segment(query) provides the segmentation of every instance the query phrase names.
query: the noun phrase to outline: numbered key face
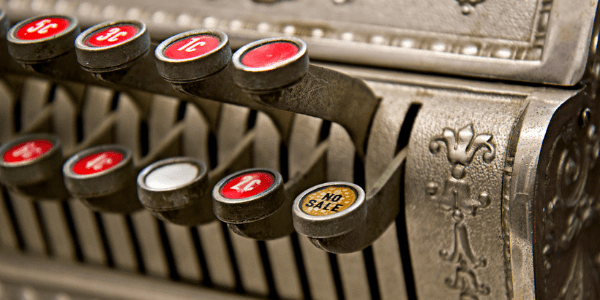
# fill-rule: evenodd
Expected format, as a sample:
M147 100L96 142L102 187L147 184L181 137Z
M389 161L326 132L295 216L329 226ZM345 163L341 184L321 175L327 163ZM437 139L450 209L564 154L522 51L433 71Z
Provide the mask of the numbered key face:
M168 58L178 60L188 59L197 57L205 54L217 48L220 44L220 40L216 37L211 35L205 34L188 37L175 42L167 46L164 51L164 55Z
M74 164L72 169L75 174L82 175L91 175L105 171L117 165L123 161L124 155L123 153L115 151L103 151L101 152L95 153L84 157L78 161Z
M225 222L237 224L250 222L264 218L270 215L278 209L285 200L281 175L277 172L269 169L248 169L229 175L217 183L213 190L213 205L216 217Z
M5 163L13 164L20 163L30 161L40 157L52 149L53 145L52 141L45 139L35 139L23 142L12 147L5 152L2 157Z
M157 60L157 68L162 77L169 81L189 81L204 78L213 74L221 70L230 63L231 53L227 36L221 31L196 30L179 34L169 38L157 46L155 53Z
M265 172L251 172L253 173L248 173L237 176L228 181L219 192L224 197L230 199L243 199L255 196L265 191L273 186L274 181L274 177L271 173Z
M7 35L9 53L16 59L22 61L30 63L40 62L62 55L72 49L75 38L79 32L78 21L72 17L57 15L49 15L47 16L35 17L20 22L11 28Z
M114 21L99 24L88 29L80 34L75 41L75 45L78 62L85 68L95 72L113 71L130 65L147 52L150 46L150 39L145 24L137 21Z
M109 26L101 29L88 35L85 40L85 44L92 47L107 47L117 45L125 42L133 38L138 33L140 29L136 26L129 24L118 24L113 26Z
M60 33L64 31L68 28L70 24L70 20L66 18L58 17L50 17L32 21L24 25L18 29L15 36L23 40L29 40L29 41L42 39L49 38Z
M8 185L16 186L36 183L44 181L54 177L60 176L60 169L62 165L62 160L61 147L57 138L46 134L34 134L10 141L3 145L0 149L0 178L2 182Z

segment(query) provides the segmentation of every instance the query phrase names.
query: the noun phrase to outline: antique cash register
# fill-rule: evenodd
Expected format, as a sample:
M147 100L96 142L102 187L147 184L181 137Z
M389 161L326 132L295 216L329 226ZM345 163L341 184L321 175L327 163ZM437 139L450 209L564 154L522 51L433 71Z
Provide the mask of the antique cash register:
M0 0L0 299L55 300L112 299L600 299L600 104L597 99L599 80L597 0L175 0L169 1Z

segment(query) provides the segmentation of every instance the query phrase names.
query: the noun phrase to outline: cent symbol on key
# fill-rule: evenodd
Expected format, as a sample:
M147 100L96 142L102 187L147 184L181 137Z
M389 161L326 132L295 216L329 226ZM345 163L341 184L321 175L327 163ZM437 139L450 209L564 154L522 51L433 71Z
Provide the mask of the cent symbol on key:
M69 27L70 23L69 19L57 17L50 17L42 19L38 20L35 20L21 27L16 33L16 37L23 40L37 40L46 38L51 37L55 35L60 33Z
M273 185L274 179L272 174L265 172L252 172L254 173L249 173L233 178L224 185L220 192L221 195L229 199L243 199L257 195L263 192Z
M32 160L37 158L48 152L53 146L53 144L50 140L40 139L34 139L19 144L14 146L4 153L3 160L8 163L18 163Z
M285 198L284 193L282 176L276 171L265 168L255 168L240 171L229 175L222 179L214 186L213 193L213 207L215 215L219 220L231 224L238 224L249 223L266 218L279 209Z
M89 175L104 171L111 168L121 162L124 158L123 154L115 151L107 151L88 155L90 156L85 157L74 164L73 168L73 172L80 175Z
M168 58L178 60L188 59L197 57L207 53L218 47L220 44L220 40L213 35L205 34L199 34L201 35L191 36L184 38L169 45L164 51L164 55Z
M124 42L134 37L137 33L139 29L136 26L128 24L119 24L111 27L104 28L93 34L88 37L85 43L89 46L96 47L106 47L116 45Z

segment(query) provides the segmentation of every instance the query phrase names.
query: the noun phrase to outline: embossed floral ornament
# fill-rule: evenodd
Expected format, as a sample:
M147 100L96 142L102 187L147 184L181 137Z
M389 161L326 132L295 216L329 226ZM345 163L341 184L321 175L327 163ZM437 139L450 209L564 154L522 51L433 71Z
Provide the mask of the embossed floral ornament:
M442 146L445 144L447 149L447 157L452 166L451 177L447 178L445 182L444 192L439 196L436 195L435 183L429 185L430 189L429 193L433 200L438 200L441 207L445 210L459 210L471 214L475 214L477 208L489 206L489 198L486 192L481 193L478 198L472 198L470 188L465 178L466 174L465 169L472 161L477 151L482 149L483 160L487 163L491 162L495 157L495 148L491 141L493 136L489 134L480 134L475 136L472 124L461 128L457 134L454 130L446 128L441 135L434 138L431 142L429 147L431 152L435 154L439 153Z
M452 211L454 234L454 244L451 250L442 249L438 252L441 258L457 265L453 279L449 277L445 279L446 286L460 291L459 299L475 299L490 294L490 287L478 280L475 270L487 266L487 259L476 255L471 245L467 225L465 221L466 213L475 216L477 209L489 206L490 200L487 192L481 192L477 198L472 197L470 186L466 178L466 169L473 160L479 150L485 163L491 163L495 157L495 147L492 142L493 136L489 134L475 134L471 123L457 131L448 128L444 129L441 135L433 138L429 146L430 152L437 155L445 144L447 151L447 158L451 165L450 175L445 181L443 192L438 196L438 184L432 181L427 184L427 192L432 200L437 201L443 210Z
M461 6L462 12L463 14L467 15L471 13L476 5L485 1L486 0L456 0L459 4Z

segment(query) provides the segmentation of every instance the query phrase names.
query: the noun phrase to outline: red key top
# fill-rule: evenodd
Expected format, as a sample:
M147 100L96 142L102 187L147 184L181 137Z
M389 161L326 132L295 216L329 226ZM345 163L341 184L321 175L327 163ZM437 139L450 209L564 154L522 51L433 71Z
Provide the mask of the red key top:
M137 198L135 183L135 177L132 156L127 148L116 145L105 145L87 149L76 154L67 160L63 166L64 183L68 191L75 197L81 200L93 210L108 212L130 213L142 207Z
M132 39L139 30L136 26L130 25L118 25L110 27L101 30L87 37L85 42L88 46L95 47L105 47L117 45L126 41Z
M8 46L9 53L17 60L27 63L36 63L45 61L60 56L73 49L75 37L79 34L79 29L77 20L71 17L58 15L47 15L28 19L20 22L11 28L7 34Z
M109 169L115 166L123 160L124 156L122 153L114 151L104 151L98 153L92 154L85 157L76 162L73 166L73 172L80 175L90 175L98 173Z
M35 139L33 140L27 141L14 146L4 153L3 158L4 162L11 163L19 163L33 160L43 155L49 151L53 147L53 143L49 140L41 139Z
M291 85L299 81L308 72L309 62L306 45L301 39L291 38L273 38L256 41L248 44L244 46L234 53L232 60L235 70L233 76L235 83L244 89L249 92L256 91L261 92L277 90Z
M298 47L292 43L283 41L285 42L276 42L264 44L248 51L242 56L241 63L248 67L257 68L265 67L288 60L296 55L299 51Z
M219 31L196 30L182 33L171 37L158 45L155 52L157 68L161 76L167 80L175 82L184 81L190 81L207 77L221 70L230 63L231 53L227 35Z
M243 199L258 195L272 186L274 182L274 177L272 174L265 172L254 172L252 173L248 173L235 177L226 183L220 191L220 194L224 197L230 199Z
M213 206L216 217L222 221L233 224L237 224L248 223L268 217L280 208L285 199L283 188L282 177L278 172L268 169L248 169L230 175L224 178L216 184L213 190Z
M144 23L137 21L115 21L111 22L107 22L96 25L86 30L79 35L75 41L75 46L78 63L85 69L92 72L103 72L116 70L125 68L129 66L147 52L150 46L150 40L148 32Z
M164 52L165 56L172 59L181 60L193 58L198 57L211 51L215 49L219 46L220 42L217 38L211 35L198 35L182 39L178 41L167 46Z

